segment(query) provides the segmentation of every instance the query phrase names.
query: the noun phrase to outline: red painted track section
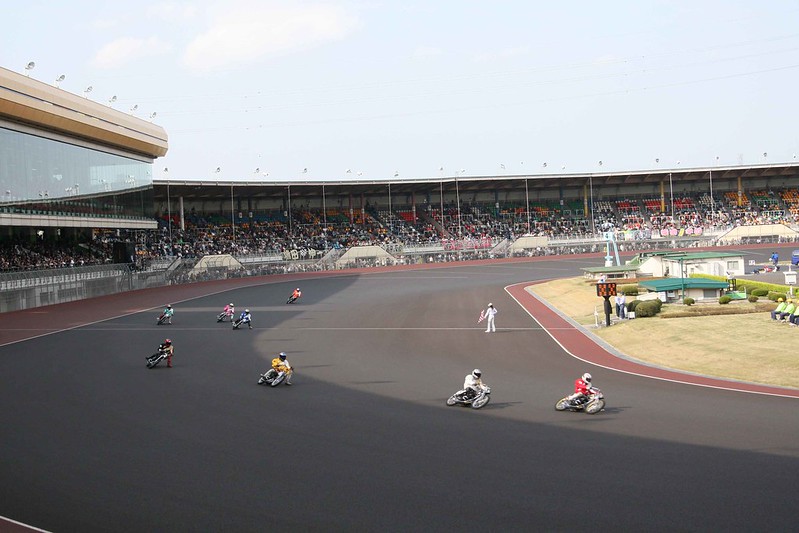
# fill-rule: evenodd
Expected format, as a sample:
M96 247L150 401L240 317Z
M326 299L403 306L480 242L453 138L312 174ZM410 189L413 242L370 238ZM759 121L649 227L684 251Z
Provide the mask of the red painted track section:
M541 326L566 352L578 359L604 368L645 377L687 384L742 392L799 398L799 390L795 389L726 380L685 373L639 363L612 353L599 344L588 332L556 312L528 291L525 288L540 282L509 285L506 290Z

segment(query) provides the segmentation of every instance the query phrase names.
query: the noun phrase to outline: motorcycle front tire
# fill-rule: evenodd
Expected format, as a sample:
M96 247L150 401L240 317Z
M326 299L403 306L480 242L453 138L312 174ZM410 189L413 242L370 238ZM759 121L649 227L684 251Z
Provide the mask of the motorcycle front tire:
M489 403L490 399L490 395L486 394L477 397L472 403L471 406L474 409L479 409L483 407Z
M456 395L453 395L446 400L446 405L449 406L453 406L457 404L458 402Z
M598 399L589 403L585 408L585 412L588 414L595 414L599 412L604 409L605 403L604 399Z
M275 387L284 381L287 375L285 372L281 372L273 379L271 383L271 387Z

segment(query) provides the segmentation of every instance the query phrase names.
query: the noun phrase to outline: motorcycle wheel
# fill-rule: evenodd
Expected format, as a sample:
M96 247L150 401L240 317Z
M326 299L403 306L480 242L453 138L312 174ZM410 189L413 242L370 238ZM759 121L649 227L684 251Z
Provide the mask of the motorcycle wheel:
M459 402L457 400L457 399L455 395L453 395L445 401L447 406L452 406Z
M599 412L603 409L605 405L605 401L602 399L597 399L590 403L585 407L585 412L589 414L595 414Z
M270 385L272 386L270 387L275 387L281 383L283 382L286 377L286 373L279 373L272 381Z
M259 386L265 382L265 379L263 375L261 375L258 381Z
M563 411L569 408L569 403L568 398L565 397L561 399L555 404L555 409L558 411Z
M478 397L472 402L471 407L474 409L479 409L483 407L489 403L490 399L490 395L486 394Z

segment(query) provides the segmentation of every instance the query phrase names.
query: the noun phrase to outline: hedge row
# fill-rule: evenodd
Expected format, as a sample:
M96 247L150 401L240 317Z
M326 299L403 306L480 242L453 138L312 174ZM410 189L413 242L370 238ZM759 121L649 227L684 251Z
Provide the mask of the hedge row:
M749 294L754 294L757 296L765 296L770 292L785 294L789 291L789 287L785 285L776 284L750 280L736 279L736 284L737 290L744 290ZM720 281L729 281L725 276L718 276L707 274L701 274L693 273L689 277L715 280ZM767 293L759 294L763 289ZM758 289L758 293L753 292Z

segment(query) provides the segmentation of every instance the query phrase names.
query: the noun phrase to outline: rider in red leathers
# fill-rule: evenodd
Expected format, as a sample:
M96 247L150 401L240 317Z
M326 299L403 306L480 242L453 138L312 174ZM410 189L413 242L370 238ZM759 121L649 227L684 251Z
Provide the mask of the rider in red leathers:
M579 378L575 382L575 393L568 397L568 399L571 403L575 403L579 399L586 397L592 394L593 385L592 384L592 375L586 372Z

